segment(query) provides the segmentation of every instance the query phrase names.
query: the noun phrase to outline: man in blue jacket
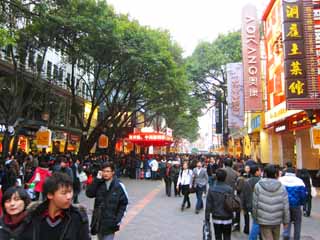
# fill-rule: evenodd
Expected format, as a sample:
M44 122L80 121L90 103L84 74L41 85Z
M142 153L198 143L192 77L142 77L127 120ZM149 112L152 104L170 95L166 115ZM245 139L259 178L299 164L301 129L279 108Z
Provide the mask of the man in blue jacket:
M288 193L289 204L290 210L290 221L288 225L288 228L284 229L283 235L285 240L289 240L291 231L291 223L294 222L294 240L299 240L301 232L302 214L302 208L301 208L304 204L307 195L307 191L305 185L301 179L297 177L293 168L288 168L284 176L279 179L281 183L285 186Z

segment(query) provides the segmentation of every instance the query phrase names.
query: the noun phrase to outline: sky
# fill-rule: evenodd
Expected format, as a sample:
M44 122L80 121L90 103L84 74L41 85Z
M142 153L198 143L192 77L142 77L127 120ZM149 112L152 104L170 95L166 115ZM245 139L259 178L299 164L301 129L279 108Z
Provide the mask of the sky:
M212 41L221 33L228 33L228 31L237 30L241 28L241 9L248 3L252 3L257 6L261 13L265 7L269 0L182 0L107 0L108 3L114 6L116 12L127 14L132 18L138 20L140 24L150 26L154 28L166 29L169 30L174 40L178 42L180 46L184 49L184 56L190 56L198 43L202 41Z

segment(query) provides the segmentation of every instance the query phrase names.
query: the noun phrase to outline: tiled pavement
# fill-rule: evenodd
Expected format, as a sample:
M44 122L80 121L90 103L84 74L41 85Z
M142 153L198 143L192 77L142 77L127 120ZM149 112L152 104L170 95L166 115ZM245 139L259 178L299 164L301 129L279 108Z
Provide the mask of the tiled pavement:
M202 225L204 217L203 211L197 216L194 212L195 196L193 193L191 200L192 204L192 208L181 212L180 209L182 198L166 197L164 191L164 184L160 181L154 181L134 180L122 179L126 186L129 196L130 203L127 214L121 226L121 230L116 236L116 240L202 240ZM313 199L313 209L311 218L303 218L302 236L301 240L315 240L320 239L320 199ZM89 215L92 213L93 200L86 198L83 193L81 196L81 203L87 206ZM247 236L238 232L232 234L232 239L240 240L247 239Z

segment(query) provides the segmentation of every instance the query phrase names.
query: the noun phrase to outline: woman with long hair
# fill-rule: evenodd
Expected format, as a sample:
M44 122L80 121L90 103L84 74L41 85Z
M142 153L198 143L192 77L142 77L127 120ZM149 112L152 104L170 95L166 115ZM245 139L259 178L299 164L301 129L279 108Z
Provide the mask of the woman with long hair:
M186 203L187 204L186 208L190 208L191 206L189 195L190 193L190 189L192 186L193 173L192 170L189 169L189 164L186 160L183 164L183 166L179 174L179 176L177 184L177 189L181 188L181 191L183 195L183 200L181 208L181 211L183 211L185 207Z
M23 239L23 234L27 228L27 227L31 221L27 210L27 207L31 201L29 196L27 192L23 189L19 187L10 187L4 192L2 200L3 215L0 221L0 240L14 239L16 240Z

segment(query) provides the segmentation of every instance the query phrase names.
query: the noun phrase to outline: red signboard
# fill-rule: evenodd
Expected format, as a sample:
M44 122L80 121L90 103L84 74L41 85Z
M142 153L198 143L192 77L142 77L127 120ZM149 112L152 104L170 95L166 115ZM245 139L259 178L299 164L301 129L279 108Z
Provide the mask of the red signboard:
M320 109L319 84L320 63L316 61L318 56L320 60L320 41L317 46L317 36L320 40L320 1L304 0L276 0L271 1L263 17L265 34L267 57L267 88L268 110L285 101L288 110Z
M260 72L261 69L260 64L260 33L259 22L257 16L257 10L255 6L250 4L243 7L242 20L242 48L244 76L244 84L245 106L245 111L261 111L263 107L262 98L262 92Z
M267 106L268 110L273 109L278 106L285 101L284 74L284 51L282 45L282 25L281 0L273 1L273 5L269 5L269 6L264 17L264 33L265 39L266 61L266 80L267 86L266 90L267 94Z

